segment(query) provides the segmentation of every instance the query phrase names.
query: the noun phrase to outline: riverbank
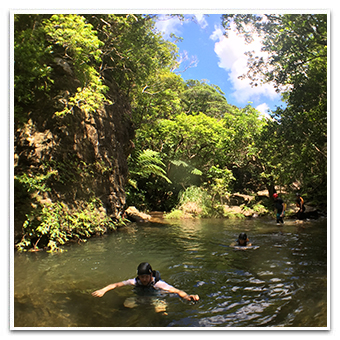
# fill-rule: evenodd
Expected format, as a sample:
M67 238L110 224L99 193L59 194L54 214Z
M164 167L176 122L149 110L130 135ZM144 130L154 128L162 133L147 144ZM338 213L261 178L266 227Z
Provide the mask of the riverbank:
M127 218L134 222L152 222L161 223L170 220L196 219L199 218L214 218L237 219L248 219L262 217L275 218L275 214L272 200L269 197L267 192L260 192L255 195L248 195L237 193L231 194L228 200L228 204L219 204L212 208L207 213L197 202L189 201L174 209L170 212L161 212L157 211L149 212L140 212L134 207L130 207L126 210ZM325 218L326 214L322 209L311 204L305 204L305 219L316 219L322 216ZM293 200L289 201L288 195L283 194L286 205L285 218L297 219L297 207Z
M92 237L110 233L132 222L143 222L166 223L172 220L207 219L252 219L261 218L276 219L272 201L269 196L259 192L255 195L249 195L234 193L229 196L226 204L213 203L212 200L202 200L199 195L192 196L183 202L170 212L163 212L159 211L143 212L132 206L127 208L119 220L115 220L110 217L102 206L97 206L92 203L83 206L81 211L69 209L65 204L48 204L42 211L42 216L32 216L25 223L21 233L15 242L15 248L20 251L38 251L45 250L51 252L64 251L61 247L67 243L81 243ZM287 204L285 219L297 220L297 208L290 194L280 195ZM306 206L305 219L316 219L322 216L326 217L326 213L317 207L307 202Z

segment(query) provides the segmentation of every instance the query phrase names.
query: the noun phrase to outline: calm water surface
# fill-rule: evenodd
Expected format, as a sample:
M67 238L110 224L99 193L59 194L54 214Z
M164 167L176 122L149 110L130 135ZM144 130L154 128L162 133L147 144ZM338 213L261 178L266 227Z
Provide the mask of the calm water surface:
M84 244L67 246L67 252L61 254L33 253L14 253L14 327L201 327L327 327L327 220L322 219L297 225L291 220L281 227L268 220L256 219L246 221L218 220L205 220L173 222L166 224L135 224L110 235L90 240ZM115 282L135 277L139 262L150 262L153 268L160 271L163 280L190 294L198 294L201 300L196 304L185 303L175 295L158 293L149 296L139 296L132 287L124 287L108 292L101 298L92 297L91 292ZM259 248L251 250L236 250L229 246L242 230L246 232L252 243Z

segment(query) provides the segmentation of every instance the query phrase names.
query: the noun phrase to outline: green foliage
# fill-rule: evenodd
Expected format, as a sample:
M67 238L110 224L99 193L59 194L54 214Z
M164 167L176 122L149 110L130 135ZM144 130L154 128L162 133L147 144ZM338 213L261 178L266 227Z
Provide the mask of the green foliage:
M224 217L230 219L244 219L246 218L244 214L240 213L230 212L228 212L224 214Z
M115 230L119 222L114 222L104 213L100 209L101 203L97 201L92 201L80 209L70 209L65 203L60 202L39 206L28 215L26 220L23 225L24 234L21 241L16 245L17 249L21 251L31 250L36 251L44 248L51 252L62 251L60 247L70 240L77 241L84 241L94 235L100 235L110 230Z
M202 112L209 116L217 118L222 118L226 112L230 112L232 110L232 106L228 104L224 94L218 86L214 85L210 85L203 81L200 82L196 80L188 80L185 84L185 89L181 93L181 99L183 110L188 114L197 113Z
M178 94L181 93L184 87L184 83L181 77L172 72L167 67L151 74L147 80L145 86L138 92L134 92L134 97L132 103L133 117L136 125L141 128L142 124L144 129L147 125L151 129L158 119L167 119L181 112L181 101Z
M249 69L247 75L254 85L261 81L262 74L265 78L262 81L273 81L278 89L284 85L291 84L295 87L300 83L295 81L308 74L311 63L321 58L325 62L327 58L327 14L292 14L270 15L261 16L259 15L243 15L223 15L222 23L227 31L231 29L231 23L235 22L239 33L244 35L246 41L251 42L255 34L263 37L263 51L269 52L269 60L265 60L256 56L249 52Z
M186 169L190 172L190 174L198 176L202 176L202 171L191 166L187 163L185 161L179 160L171 160L171 164L175 165L177 167L182 167Z
M216 166L212 166L207 173L207 177L209 181L209 189L212 196L212 200L214 203L216 195L218 195L220 204L223 204L223 198L228 196L228 192L230 192L230 184L237 179L233 175L232 171L226 168L221 170L218 165Z
M173 209L171 212L165 215L165 219L181 219L186 217L185 213L182 210L178 209Z
M142 210L151 208L148 202L151 195L155 200L155 193L162 187L163 183L171 184L171 180L167 176L164 163L161 158L161 154L159 152L148 149L137 153L137 156L133 157L130 156L128 160L129 161L130 177L128 181L128 185L126 186L127 204L135 206ZM163 197L167 195L163 193Z
M260 215L264 215L268 213L269 211L263 204L259 203L255 203L255 204L251 206L251 209L258 213Z
M126 190L128 203L146 209L173 210L172 215L201 217L222 215L221 208L232 191L256 191L266 185L270 192L277 185L288 187L295 181L312 200L323 199L327 196L327 19L325 15L294 14L268 15L265 20L256 15L223 15L223 23L227 31L236 23L237 30L250 42L256 33L262 36L263 50L269 52L269 59L265 60L249 52L249 69L243 78L248 78L254 86L267 82L274 82L276 88L284 90L285 109L278 108L271 119L264 120L250 104L240 108L229 105L220 87L196 80L185 81L173 71L178 67L178 49L174 44L164 39L155 29L155 15L136 14L40 15L17 14L14 19L14 84L15 124L18 128L27 122L29 111L44 104L47 99L55 108L63 90L55 86L57 79L55 69L58 59L66 64L75 84L63 98L63 107L56 112L45 110L44 115L64 115L80 110L87 116L97 114L102 106L113 103L110 93L116 91L125 95L127 99L126 107L131 107L131 116L123 117L132 120L136 129L135 150L128 160L130 177ZM38 202L33 212L27 216L24 226L24 236L17 249L36 249L46 247L54 252L68 240L80 240L115 228L112 221L99 211L100 203L87 202L81 210L74 210L59 202L44 206ZM86 163L76 156L69 156L67 161L53 159L39 169L20 168L16 172L15 183L16 193L23 193L21 199L30 199L39 192L49 195L52 185L77 185L79 179L91 181L96 173L103 175L114 170L105 162ZM266 204L257 202L251 209L260 213L266 213ZM62 117L66 126L69 117ZM234 214L227 217L242 217Z
M277 183L284 185L291 185L294 181L315 197L322 201L326 200L327 176L327 14L283 14L281 15L266 15L264 21L262 16L254 15L223 15L223 24L227 31L232 28L231 23L235 21L238 32L244 35L246 41L251 41L255 34L262 36L263 50L268 52L268 61L249 52L249 69L244 78L248 78L254 86L261 82L273 82L277 89L283 91L283 97L287 105L285 109L278 108L273 115L273 120L266 125L261 134L257 139L258 151L256 161L262 170L261 177L272 184Z
M240 169L249 167L249 159L253 158L258 152L255 143L255 139L266 122L259 119L259 113L249 105L245 108L240 110L234 107L223 114L223 119L212 117L201 112L189 114L183 113L177 113L167 119L159 119L152 123L141 126L137 131L136 142L137 149L142 145L146 147L151 147L161 153L167 170L167 175L175 186L164 186L158 191L160 195L159 200L165 199L164 192L171 190L176 196L181 189L194 185L198 186L203 185L210 191L213 198L217 197L221 202L228 192L232 190L235 176L230 169L236 167ZM139 202L133 202L136 207Z
M128 14L118 14L100 15L99 14L85 16L88 21L92 23L98 33L98 37L104 44L102 48L102 73L108 81L113 82L119 86L119 90L125 93L131 99L132 113L132 117L134 121L138 126L142 120L152 117L154 113L153 106L162 106L161 102L165 102L169 96L173 99L170 89L174 83L178 83L179 78L169 72L177 66L177 47L172 43L163 39L160 33L156 33L154 16L150 15Z
M37 192L35 191L45 192L50 191L50 188L47 186L46 181L52 176L56 175L57 171L54 170L47 173L46 175L42 174L35 175L35 176L24 173L22 175L14 177L14 180L21 184L28 193Z
M211 198L207 191L200 187L192 186L179 193L179 198L178 209L183 211L184 213L188 213L196 217L212 217L212 211Z
M64 110L55 114L62 115L72 112L75 106L87 113L96 112L102 105L112 103L104 97L108 87L103 85L99 73L95 67L95 62L100 62L102 52L100 48L104 45L97 37L97 32L93 30L93 26L87 22L84 17L77 15L53 15L49 19L44 21L44 29L46 33L50 38L52 43L57 46L62 46L65 52L64 58L70 60L72 64L77 78L81 82L82 86L78 88L76 93L68 98L68 102L65 106Z
M14 15L14 104L15 102L14 111L15 124L18 126L27 122L27 116L23 111L23 107L38 101L39 98L44 97L49 93L54 81L51 77L52 68L49 64L51 57L51 47L46 41L43 27L41 24L42 16L34 15L21 14L19 15Z
M172 97L167 97L167 102L163 101L161 107L155 99L156 91L150 92L151 101L146 106L154 118L141 121L136 136L136 150L149 148L160 152L173 186L165 186L159 191L160 195L170 190L177 194L180 188L203 185L221 205L231 191L256 191L265 187L272 193L275 185L289 186L294 182L313 188L314 182L321 194L323 185L326 189L326 147L327 131L326 96L327 72L325 15L269 15L266 20L262 20L262 16L252 15L232 15L224 17L223 22L227 30L231 27L230 23L234 20L238 30L248 42L252 40L255 33L263 36L264 49L270 53L268 61L249 53L249 71L244 78L248 77L254 86L262 82L275 82L277 89L285 89L284 98L287 104L286 110L278 108L271 119L265 120L250 104L243 108L236 108L227 103L221 91L217 86L194 80L186 81L182 86L172 87ZM221 171L227 171L222 177ZM159 76L155 73L155 80ZM219 169L218 173L212 169Z
M213 208L211 204L211 198L207 191L201 187L192 186L180 191L178 203L176 207L168 214L166 214L166 219L196 218L214 217L214 212Z
M90 62L92 58L97 61L100 61L101 51L99 47L104 45L98 38L91 24L88 24L83 16L75 15L68 15L61 14L57 15L53 15L48 19L44 21L44 27L45 31L52 40L53 43L62 46L74 63L78 65L78 71L83 78L85 83L87 76L86 72L88 68L85 64ZM81 70L83 70L83 74L81 74Z
M137 163L135 167L135 170L131 169L131 174L143 177L148 177L152 175L158 176L164 179L169 183L172 182L166 177L166 173L163 168L165 165L161 159L160 153L149 149L139 152L137 159Z

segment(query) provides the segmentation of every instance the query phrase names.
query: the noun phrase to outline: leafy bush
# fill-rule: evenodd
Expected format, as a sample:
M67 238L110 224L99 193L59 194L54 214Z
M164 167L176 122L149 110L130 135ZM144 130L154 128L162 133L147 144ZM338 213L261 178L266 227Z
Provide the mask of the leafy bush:
M211 217L213 214L213 209L211 203L211 198L205 189L200 188L202 187L191 186L184 191L180 192L179 197L179 202L177 208L172 211L168 216L168 218L175 218L175 216L181 216L178 211L182 211L182 214L189 215L193 217Z
M72 240L77 241L84 241L94 235L101 235L110 230L116 230L118 224L124 224L124 221L114 222L101 210L98 202L92 202L88 204L83 208L75 209L71 209L63 203L53 203L38 207L33 211L31 215L26 215L27 218L23 225L24 234L21 240L16 246L18 250L23 251L29 250L34 251L40 250L44 248L51 252L62 251L60 246Z
M259 203L256 204L252 206L252 210L253 210L261 215L263 215L267 213L268 213L268 209L263 205Z
M184 217L184 213L183 211L178 209L174 209L174 210L170 212L171 213L165 215L165 218L168 219L180 219Z

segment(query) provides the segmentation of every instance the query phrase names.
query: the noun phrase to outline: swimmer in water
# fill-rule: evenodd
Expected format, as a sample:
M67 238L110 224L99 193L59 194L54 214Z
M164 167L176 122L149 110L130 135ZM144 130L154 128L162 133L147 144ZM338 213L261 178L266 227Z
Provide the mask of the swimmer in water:
M131 279L111 284L99 290L93 292L92 295L95 297L101 297L107 292L116 288L128 285L138 287L145 288L149 288L157 290L162 290L170 293L174 293L183 299L189 301L199 301L199 295L190 295L183 291L176 288L161 280L159 272L152 269L150 264L146 262L139 264L137 271L137 278Z
M246 233L242 232L239 236L237 240L237 241L232 243L231 246L235 246L244 247L252 246L252 244L247 242L249 242L249 240Z

